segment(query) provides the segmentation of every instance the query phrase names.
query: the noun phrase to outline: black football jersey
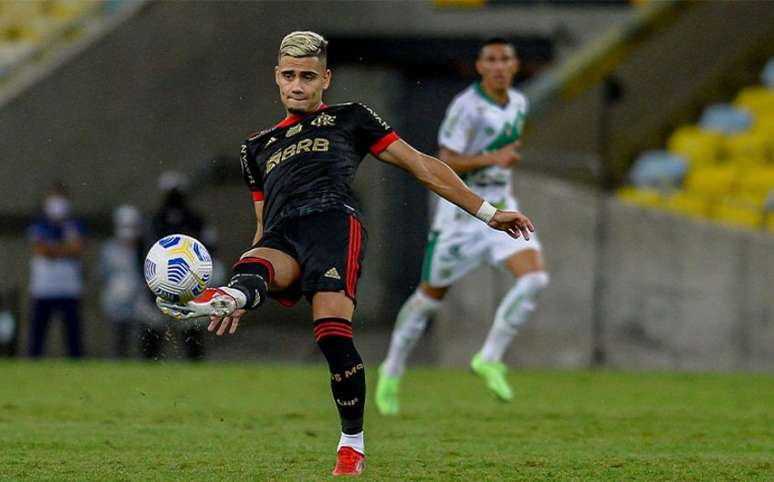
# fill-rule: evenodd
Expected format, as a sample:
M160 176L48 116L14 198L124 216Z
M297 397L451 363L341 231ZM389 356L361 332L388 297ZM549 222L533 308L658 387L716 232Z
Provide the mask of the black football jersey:
M291 115L272 128L260 132L248 138L241 148L241 163L243 176L253 194L253 200L264 200L263 216L264 230L269 230L284 219L301 217L309 214L334 210L340 210L360 216L358 205L351 188L357 168L367 153L377 155L399 137L385 121L368 106L356 102L327 106L323 104L319 110L303 116Z

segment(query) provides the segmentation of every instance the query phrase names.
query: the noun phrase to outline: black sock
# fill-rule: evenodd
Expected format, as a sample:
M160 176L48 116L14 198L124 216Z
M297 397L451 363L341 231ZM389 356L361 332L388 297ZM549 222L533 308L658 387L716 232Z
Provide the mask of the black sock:
M340 415L342 432L346 434L357 434L363 430L363 422L366 388L364 367L362 360L353 343L351 323L343 318L321 318L314 322L315 340L326 358L331 375L331 386L333 397Z
M246 309L252 309L261 305L267 296L269 286L273 280L274 270L270 262L264 259L255 257L246 257L237 262L232 269L233 275L226 286L237 289L244 293L247 299L245 306Z

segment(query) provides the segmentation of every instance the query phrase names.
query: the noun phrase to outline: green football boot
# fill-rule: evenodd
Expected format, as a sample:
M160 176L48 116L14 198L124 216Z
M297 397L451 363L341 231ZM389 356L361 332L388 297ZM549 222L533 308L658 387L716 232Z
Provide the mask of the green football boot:
M513 393L506 379L507 367L501 362L486 362L482 360L480 354L475 355L471 362L471 368L474 373L484 379L489 390L501 401L508 402L513 399Z
M397 376L390 376L385 374L381 365L378 370L379 374L376 390L376 396L375 400L378 411L381 415L397 415L399 411L399 388L401 377Z

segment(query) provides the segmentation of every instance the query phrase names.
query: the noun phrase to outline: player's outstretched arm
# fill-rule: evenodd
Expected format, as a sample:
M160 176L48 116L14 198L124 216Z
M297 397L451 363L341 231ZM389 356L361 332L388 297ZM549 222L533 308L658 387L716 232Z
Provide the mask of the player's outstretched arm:
M497 210L476 194L469 189L450 167L438 159L419 152L404 141L400 139L391 144L378 155L379 159L407 170L429 189L473 215L487 222L490 227L506 232L516 239L522 234L526 240L530 238L530 232L534 232L534 226L527 216L515 211L503 211Z
M496 165L503 168L509 168L514 166L521 161L521 156L518 150L520 146L520 140L506 145L499 149L494 151L475 155L466 155L442 146L439 153L438 158L451 167L457 174L461 174L492 165Z

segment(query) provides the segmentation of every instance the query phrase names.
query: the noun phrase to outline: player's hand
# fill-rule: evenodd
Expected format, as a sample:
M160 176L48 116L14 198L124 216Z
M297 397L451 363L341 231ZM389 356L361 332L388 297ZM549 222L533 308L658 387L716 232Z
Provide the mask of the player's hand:
M526 241L530 239L530 233L535 231L534 226L529 218L520 212L514 211L504 211L498 210L488 224L494 229L500 230L505 232L515 239L517 239L522 235Z
M506 145L491 154L493 164L503 168L509 168L517 164L521 161L521 155L518 150L521 144L520 140Z
M248 311L244 309L238 309L226 317L212 316L210 318L210 322L208 326L208 331L211 332L216 331L216 335L221 336L226 333L227 328L230 335L231 334L235 334L241 317Z

